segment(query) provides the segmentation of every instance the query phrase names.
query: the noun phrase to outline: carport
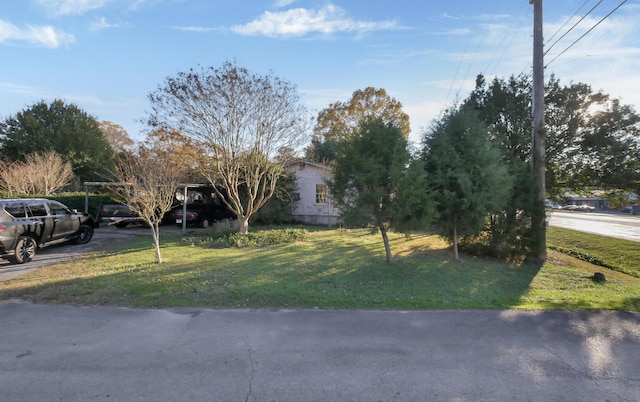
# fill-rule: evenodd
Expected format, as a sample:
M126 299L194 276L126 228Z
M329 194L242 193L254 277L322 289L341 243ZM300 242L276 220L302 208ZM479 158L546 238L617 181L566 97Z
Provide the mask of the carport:
M89 189L92 188L125 186L129 183L117 182L85 182L83 183L85 190L85 203L84 212L87 213L89 212ZM176 188L176 194L181 188L183 192L183 200L182 204L183 208L183 216L186 216L187 210L188 189L199 188L214 187L208 183L180 183ZM182 231L186 233L186 219L183 219L182 224Z

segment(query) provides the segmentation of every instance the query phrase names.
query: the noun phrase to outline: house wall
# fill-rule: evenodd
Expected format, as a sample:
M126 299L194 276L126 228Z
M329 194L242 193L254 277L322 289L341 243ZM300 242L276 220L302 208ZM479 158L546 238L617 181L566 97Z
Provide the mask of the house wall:
M330 194L327 194L327 199L325 203L316 203L316 184L326 184L326 180L331 179L331 169L326 166L303 162L298 162L289 166L295 173L298 190L299 198L296 208L293 213L293 219L296 221L309 224L328 225L335 225L339 223L339 213L337 209L333 204Z

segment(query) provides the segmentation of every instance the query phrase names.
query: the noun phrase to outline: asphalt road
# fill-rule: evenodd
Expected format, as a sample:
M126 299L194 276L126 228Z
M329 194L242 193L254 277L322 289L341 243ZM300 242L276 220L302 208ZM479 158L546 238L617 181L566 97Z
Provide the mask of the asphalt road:
M36 305L14 301L0 302L0 401L402 401L640 401L640 313L604 312L464 311L226 310L196 309L170 310L146 310L121 308Z
M623 239L640 242L640 217L630 215L589 212L569 212L553 211L548 214L548 221L550 226L565 228L588 233L600 234L604 236Z
M9 300L0 301L0 401L255 401L640 401L640 313L571 311L567 312L483 311L212 310L199 308L163 310L39 305ZM78 246L64 245L41 252L35 265L83 252ZM93 247L115 240L108 231L99 232ZM593 214L579 214L593 223L603 219Z

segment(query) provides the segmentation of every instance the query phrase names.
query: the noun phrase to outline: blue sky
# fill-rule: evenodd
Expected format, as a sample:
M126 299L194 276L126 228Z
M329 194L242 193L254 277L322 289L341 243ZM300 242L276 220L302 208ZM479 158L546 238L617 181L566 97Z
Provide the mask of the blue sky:
M62 99L75 104L99 120L107 120L125 127L133 139L140 140L144 126L138 122L149 108L147 97L166 77L199 65L219 67L228 59L258 74L272 73L296 85L304 103L314 114L334 101L347 101L355 90L371 86L382 88L402 103L411 120L413 141L419 139L421 133L443 109L469 94L477 74L505 77L531 72L533 7L528 0L471 0L427 1L405 0L386 1L368 0L22 0L4 2L0 8L0 119L4 119L42 100ZM618 98L640 110L640 0L543 0L547 75L553 73L565 84L581 81ZM568 46L602 20L592 31L567 50ZM607 18L603 18L623 2L622 6ZM567 35L561 36L586 15Z

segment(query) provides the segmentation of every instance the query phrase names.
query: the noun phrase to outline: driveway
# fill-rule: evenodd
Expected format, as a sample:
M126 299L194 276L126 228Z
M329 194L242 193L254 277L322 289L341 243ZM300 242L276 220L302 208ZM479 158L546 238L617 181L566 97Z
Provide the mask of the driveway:
M172 310L145 310L124 308L35 305L18 301L0 301L0 401L10 401L342 401L640 401L640 314L619 312L447 311L243 310L182 309Z
M101 226L95 230L94 235L91 241L83 245L75 245L70 242L52 245L38 250L34 259L28 263L22 264L11 264L8 260L0 259L0 281L12 279L38 269L46 265L65 260L88 252L95 251L106 250L115 243L125 242L136 236L151 236L150 229L140 226L136 226L123 229L119 229L112 226ZM163 230L178 230L172 227L163 228Z

